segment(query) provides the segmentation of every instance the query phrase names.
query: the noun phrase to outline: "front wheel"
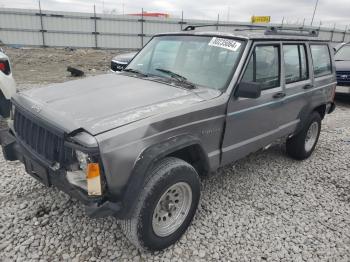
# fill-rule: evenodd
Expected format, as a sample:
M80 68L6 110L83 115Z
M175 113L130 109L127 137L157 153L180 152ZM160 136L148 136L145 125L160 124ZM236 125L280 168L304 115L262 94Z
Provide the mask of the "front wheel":
M288 155L295 159L299 160L303 160L307 158L311 155L315 148L319 138L321 127L321 115L317 112L313 112L309 117L303 129L296 135L288 139L286 143L286 150Z
M149 179L145 184L143 191L141 193L136 207L131 218L126 220L121 220L121 227L128 239L136 246L141 249L152 250L161 250L175 243L183 234L191 222L197 209L200 196L200 183L198 175L195 169L189 163L177 158L170 157L162 160L152 169L149 175Z

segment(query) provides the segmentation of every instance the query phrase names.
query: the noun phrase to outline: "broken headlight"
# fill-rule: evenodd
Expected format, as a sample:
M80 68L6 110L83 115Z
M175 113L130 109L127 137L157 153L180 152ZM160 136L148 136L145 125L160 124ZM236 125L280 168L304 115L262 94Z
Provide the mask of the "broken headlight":
M81 151L77 150L76 151L76 156L79 166L79 168L85 172L86 172L89 160L89 155Z
M98 145L96 139L91 135L82 131L69 139L73 142L68 143L69 146L74 149L75 160L73 165L71 165L71 172L67 172L67 178L70 183L82 188L87 191L89 195L94 196L102 196L102 191L101 170L98 152Z

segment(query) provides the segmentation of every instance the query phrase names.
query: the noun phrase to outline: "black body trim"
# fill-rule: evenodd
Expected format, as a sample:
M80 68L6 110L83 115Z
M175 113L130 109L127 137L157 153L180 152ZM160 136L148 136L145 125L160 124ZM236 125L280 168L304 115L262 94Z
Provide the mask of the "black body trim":
M69 183L66 177L66 170L61 168L56 170L54 169L41 159L36 157L33 153L29 151L17 142L15 137L9 129L2 129L0 132L0 141L5 159L11 161L20 160L25 166L27 173L48 187L54 186L65 193L81 202L85 205L86 213L89 216L95 218L109 216L119 212L121 208L121 204L116 202L109 202L104 196L98 197L94 197L88 196L87 192Z
M201 156L204 161L203 162L204 169L209 170L209 162L208 157L201 145L201 141L197 138L191 135L181 135L169 139L158 144L152 146L144 150L140 155L134 167L131 175L128 181L127 186L121 200L123 207L120 213L117 214L117 216L122 218L126 218L130 217L132 211L137 202L139 195L142 190L142 188L150 175L149 171L158 161L171 154L186 147L195 145L199 146L202 152Z

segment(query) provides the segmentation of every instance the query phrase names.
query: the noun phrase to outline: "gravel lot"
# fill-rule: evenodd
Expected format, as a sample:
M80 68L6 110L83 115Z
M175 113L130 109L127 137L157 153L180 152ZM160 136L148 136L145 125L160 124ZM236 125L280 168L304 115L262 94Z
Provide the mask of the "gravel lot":
M341 100L336 111L325 119L319 143L311 158L302 162L292 160L287 157L283 145L277 144L265 151L259 152L220 170L214 175L202 181L202 198L200 206L192 225L180 241L175 245L162 252L150 253L141 253L132 246L122 234L115 219L111 218L93 220L85 216L83 207L79 203L53 188L46 188L26 174L22 165L17 162L5 162L0 153L0 261L24 260L60 261L65 260L84 261L88 260L143 261L147 260L164 261L211 260L269 261L350 261L350 97ZM83 68L93 68L88 71L95 75L108 68L110 58L114 55L116 51L105 51L83 50L72 51L53 49L16 50L11 48L8 53L13 59L16 79L21 88L27 88L40 84L70 80L65 71L66 61L77 62ZM86 58L79 53L89 54L89 63L95 60L94 64L84 65L73 58L80 56ZM52 57L58 58L53 62L56 66L46 66ZM33 72L40 72L39 77L33 76ZM27 73L29 68L36 69L31 73Z

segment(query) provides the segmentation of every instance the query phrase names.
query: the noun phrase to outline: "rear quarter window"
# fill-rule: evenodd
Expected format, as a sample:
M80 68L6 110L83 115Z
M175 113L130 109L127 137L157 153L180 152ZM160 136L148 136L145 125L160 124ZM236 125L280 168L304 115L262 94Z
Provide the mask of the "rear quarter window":
M313 68L315 77L319 77L327 75L332 73L332 69L330 53L329 50L328 45L324 44L312 44L311 46L310 44L311 53L313 61Z

